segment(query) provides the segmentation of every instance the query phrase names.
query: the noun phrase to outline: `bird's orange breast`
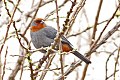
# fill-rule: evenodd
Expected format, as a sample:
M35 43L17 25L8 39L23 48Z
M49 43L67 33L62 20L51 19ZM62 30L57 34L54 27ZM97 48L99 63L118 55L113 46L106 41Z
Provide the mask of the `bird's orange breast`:
M43 24L38 24L37 26L33 26L29 29L33 32L35 32L45 27L45 25Z

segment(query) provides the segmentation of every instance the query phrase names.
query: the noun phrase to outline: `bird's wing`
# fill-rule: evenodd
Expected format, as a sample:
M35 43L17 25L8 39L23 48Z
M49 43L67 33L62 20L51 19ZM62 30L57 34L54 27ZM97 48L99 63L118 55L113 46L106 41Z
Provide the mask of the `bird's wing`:
M49 39L54 39L56 37L57 31L56 29L50 26L48 26L44 28L45 34L46 32L46 37L51 38ZM61 38L62 40L60 41L64 44L69 44L70 47L72 47L72 45L63 35Z
M57 31L57 30L50 26L48 26L44 28L44 33L45 31L46 37L47 37L51 39L54 39L56 37Z

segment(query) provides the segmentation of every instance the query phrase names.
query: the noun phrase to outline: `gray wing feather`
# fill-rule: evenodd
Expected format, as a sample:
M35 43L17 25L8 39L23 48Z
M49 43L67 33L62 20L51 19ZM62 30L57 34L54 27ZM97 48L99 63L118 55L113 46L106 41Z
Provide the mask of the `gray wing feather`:
M44 28L45 33L46 31L46 36L49 38L54 39L56 37L57 31L57 30L50 26L46 26L48 27ZM60 42L68 44L72 47L72 44L63 36L61 37L62 39L62 41ZM48 29L49 29L49 30L48 31Z
M57 31L57 30L50 26L48 26L44 28L44 32L45 32L47 37L51 39L54 39L56 37Z

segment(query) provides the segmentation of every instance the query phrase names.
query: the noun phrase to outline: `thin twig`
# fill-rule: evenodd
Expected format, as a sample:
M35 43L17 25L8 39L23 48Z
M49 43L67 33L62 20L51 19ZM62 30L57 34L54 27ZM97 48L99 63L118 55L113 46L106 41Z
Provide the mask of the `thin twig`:
M3 70L2 68L3 72L2 79L3 80L5 73L6 69L5 71L6 65L6 63L8 51L8 47L7 46L6 51L4 61Z
M58 32L60 32L60 29L59 20L58 7L57 0L55 0L56 9L56 13L57 21Z
M94 42L95 38L97 29L97 25L99 18L102 5L103 1L104 0L100 0L100 1L97 13L95 20L94 27L93 28L93 32L92 37L91 46Z
M120 47L118 47L118 52L117 57L115 62L114 75L114 80L115 80L116 73L117 65L118 63L119 65L119 60L118 62L120 51Z
M9 17L11 17L11 15L8 8L7 7L7 2L4 0L3 0L5 7L6 10Z
M62 79L60 80L64 80L64 63L63 58L63 54L60 54L60 58L61 70Z
M24 66L23 68L24 62L24 60L22 66L21 64L21 69L20 76L19 80L22 80L23 71L25 70L23 70Z

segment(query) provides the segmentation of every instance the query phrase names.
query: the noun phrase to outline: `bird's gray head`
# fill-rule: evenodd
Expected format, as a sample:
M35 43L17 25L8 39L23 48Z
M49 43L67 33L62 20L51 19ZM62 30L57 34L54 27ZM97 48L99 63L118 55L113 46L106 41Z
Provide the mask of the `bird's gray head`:
M37 31L47 26L45 25L44 20L45 19L40 18L37 18L32 21L30 30L33 32Z

